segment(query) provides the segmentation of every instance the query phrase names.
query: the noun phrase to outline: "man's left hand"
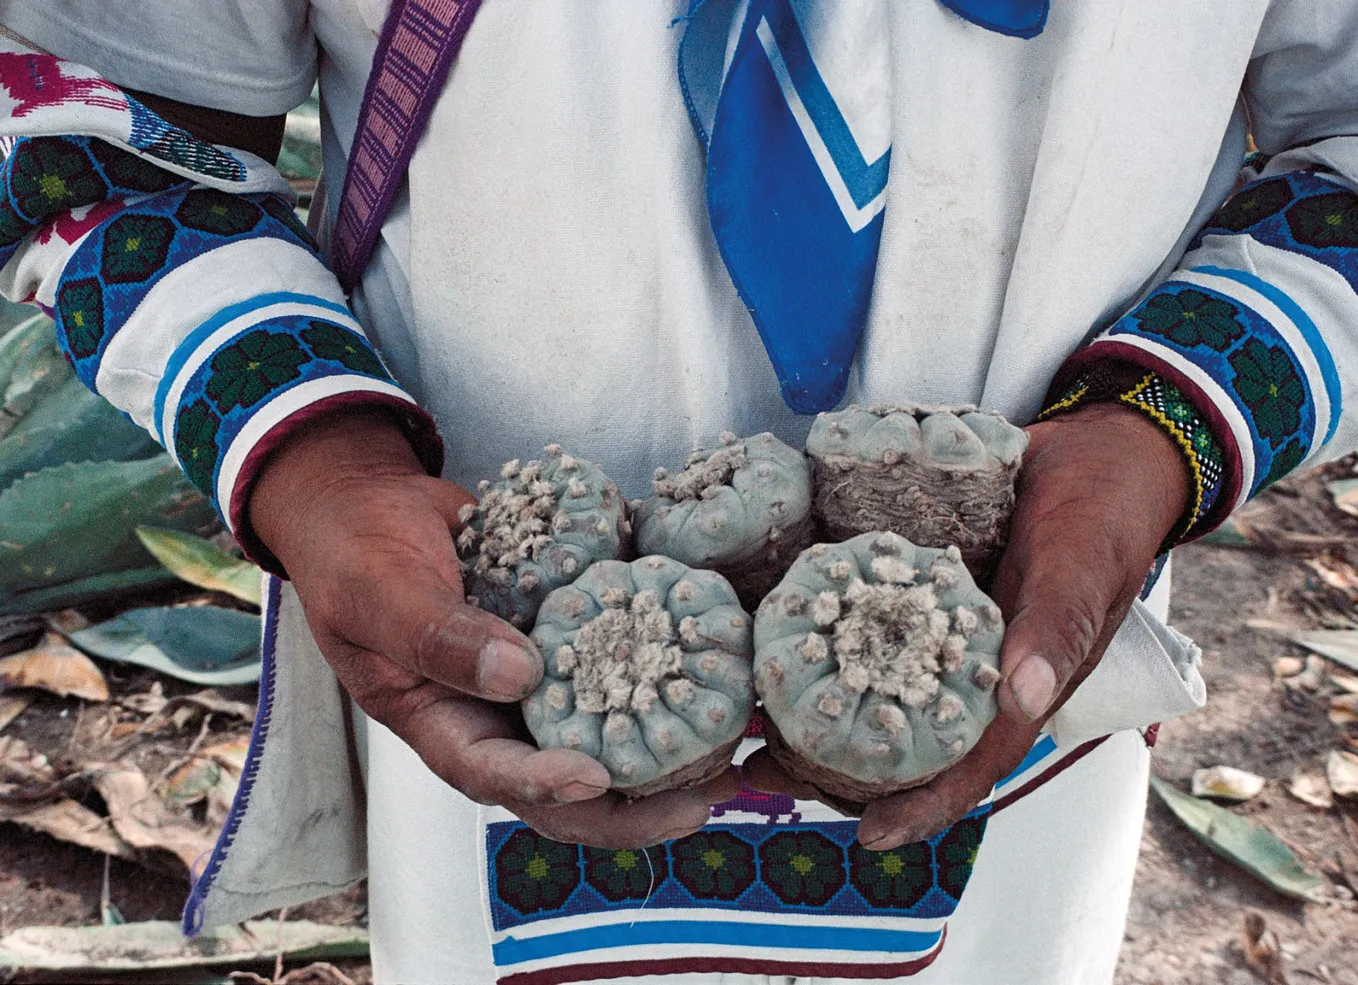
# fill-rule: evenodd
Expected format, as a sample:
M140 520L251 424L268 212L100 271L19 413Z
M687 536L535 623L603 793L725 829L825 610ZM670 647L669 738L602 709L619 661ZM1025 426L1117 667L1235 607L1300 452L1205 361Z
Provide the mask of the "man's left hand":
M1031 442L1019 478L1009 543L998 567L991 594L1007 618L1000 658L1003 677L996 691L1000 713L965 758L923 785L867 804L859 825L859 842L879 851L924 839L957 821L989 794L994 784L1014 770L1034 745L1044 723L1093 670L1134 601L1162 543L1182 517L1190 492L1182 455L1170 438L1135 410L1098 403L1026 428ZM816 791L782 771L765 749L757 751L744 765L745 782L760 789L814 800Z

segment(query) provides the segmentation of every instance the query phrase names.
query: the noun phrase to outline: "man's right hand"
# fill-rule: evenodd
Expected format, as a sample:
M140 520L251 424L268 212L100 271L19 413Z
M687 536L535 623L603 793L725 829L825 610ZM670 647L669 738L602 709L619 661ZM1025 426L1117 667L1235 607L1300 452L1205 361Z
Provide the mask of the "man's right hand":
M382 412L352 411L330 415L290 436L256 477L248 514L255 533L283 564L298 593L317 644L344 687L364 711L410 745L434 773L478 803L502 805L538 831L556 840L610 848L636 848L689 834L706 823L710 805L733 797L739 785L732 770L700 787L631 801L609 791L610 777L603 765L577 751L537 749L523 725L517 702L535 688L542 674L542 660L531 642L500 618L465 603L453 538L460 527L458 510L475 499L460 486L426 475L400 428Z

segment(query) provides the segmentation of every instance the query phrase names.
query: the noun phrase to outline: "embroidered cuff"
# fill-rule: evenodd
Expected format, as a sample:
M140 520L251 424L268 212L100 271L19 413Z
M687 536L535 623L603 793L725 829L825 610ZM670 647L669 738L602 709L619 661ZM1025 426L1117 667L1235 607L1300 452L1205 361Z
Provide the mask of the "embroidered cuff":
M1050 402L1038 417L1041 421L1092 403L1118 403L1136 410L1162 430L1181 452L1189 477L1191 499L1183 517L1166 539L1164 550L1207 532L1211 523L1206 521L1219 501L1224 479L1222 446L1216 439L1208 423L1177 387L1155 374L1126 363L1098 362L1084 370Z
M1239 505L1319 452L1339 428L1343 391L1330 344L1343 344L1358 308L1358 195L1338 182L1316 174L1295 172L1247 185L1218 212L1195 241L1181 268L1136 308L1071 357L1057 374L1052 393L1069 396L1082 376L1101 363L1128 363L1159 380L1159 393L1141 390L1139 399L1158 408L1180 402L1194 409L1199 431L1209 431L1221 447L1222 484L1216 503L1206 508L1192 525L1199 536Z
M434 423L390 377L349 312L338 284L293 212L281 177L265 163L216 148L166 123L96 76L55 58L7 53L0 43L0 84L20 103L0 124L9 151L0 174L0 290L15 300L33 301L54 315L60 344L82 380L155 436L214 504L249 555L275 574L282 570L244 523L250 485L268 455L300 426L332 410L357 406L384 407L402 425L429 472L440 472L443 451ZM70 131L62 135L14 136L18 126L40 134L64 124Z
M216 504L231 531L256 561L277 572L279 566L242 522L251 482L268 454L294 429L335 406L375 405L396 411L427 467L436 474L441 466L441 450L433 423L390 378L344 304L310 237L285 202L271 195L236 196L197 186L142 200L119 210L78 242L60 276L53 298L59 338L83 381L131 414L169 450L193 483ZM300 290L269 290L295 284Z

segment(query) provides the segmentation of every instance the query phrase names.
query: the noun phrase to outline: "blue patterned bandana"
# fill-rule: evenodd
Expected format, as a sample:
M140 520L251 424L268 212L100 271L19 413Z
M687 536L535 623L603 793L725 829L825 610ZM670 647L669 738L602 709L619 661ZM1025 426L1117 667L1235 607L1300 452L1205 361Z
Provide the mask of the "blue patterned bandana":
M810 414L830 409L842 398L870 303L883 222L891 149L891 86L888 0L851 4L804 0L693 0L680 50L679 77L694 124L708 151L707 196L710 220L722 258L755 323L779 379L784 400L796 412ZM980 27L1019 37L1033 37L1045 27L1048 0L940 0L945 6Z

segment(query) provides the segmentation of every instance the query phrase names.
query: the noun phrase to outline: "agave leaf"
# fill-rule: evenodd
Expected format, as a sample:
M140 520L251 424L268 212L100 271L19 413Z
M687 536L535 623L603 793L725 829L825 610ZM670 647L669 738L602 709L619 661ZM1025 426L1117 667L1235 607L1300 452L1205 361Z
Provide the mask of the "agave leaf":
M184 970L212 966L236 967L275 959L279 955L297 960L367 956L368 933L364 928L342 927L299 921L260 920L208 929L193 939L185 938L177 921L134 922L115 926L58 927L40 926L21 928L0 939L0 968L83 973L87 979L117 972L144 973L164 969Z
M158 455L160 448L146 431L133 423L101 397L86 389L78 379L72 378L60 389L46 396L0 441L0 488L5 488L24 475L69 462L139 460Z
M243 612L209 606L184 607L132 609L98 625L69 634L71 642L83 650L106 659L145 666L180 679L204 685L231 685L258 681L260 673L260 617Z
M1326 488L1330 493L1336 506L1342 511L1352 516L1358 516L1358 478L1349 478L1328 483Z
M1358 630L1319 630L1294 633L1290 636L1291 641L1340 664L1354 671L1358 671Z
M177 581L176 577L162 566L135 569L92 576L50 587L25 591L6 597L0 592L0 615L13 615L43 613L74 607L94 599L103 600L125 593L167 585Z
M209 590L223 592L259 607L261 600L261 570L252 563L224 552L209 540L180 531L151 527L138 527L136 532L143 545L168 569L190 584Z
M1327 880L1304 867L1292 851L1269 831L1215 804L1183 793L1165 782L1151 778L1151 787L1181 822L1214 852L1239 866L1286 896L1306 901L1318 901L1326 898Z
M73 696L97 702L107 701L109 697L108 684L98 666L84 654L67 644L55 633L47 633L38 646L0 659L0 686L7 688L36 688L61 696Z
M0 341L0 437L8 432L26 412L43 394L57 388L74 376L73 370L63 358L57 345L54 324L43 314L32 315L29 309L30 316L14 327L8 329Z
M136 526L146 524L184 529L204 529L212 523L215 515L206 500L190 486L166 455L140 461L72 463L42 470L18 480L0 494L0 611L30 611L14 598L21 593L53 588L97 576L143 567L146 555L134 532Z

